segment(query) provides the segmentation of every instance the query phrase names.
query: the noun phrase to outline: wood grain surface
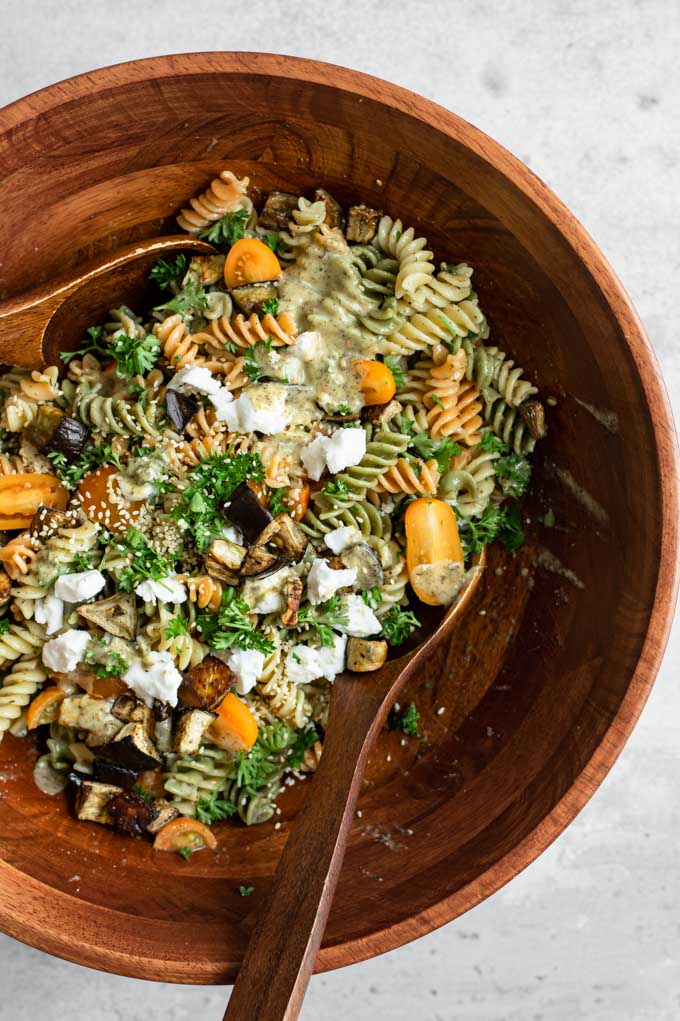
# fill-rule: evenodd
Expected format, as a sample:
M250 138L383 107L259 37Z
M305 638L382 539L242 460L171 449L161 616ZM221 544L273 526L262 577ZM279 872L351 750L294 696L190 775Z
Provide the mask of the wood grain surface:
M641 325L622 287L592 240L539 179L500 146L452 114L400 88L342 68L273 55L213 53L166 57L108 68L61 83L17 102L0 113L0 299L10 297L129 242L175 232L173 213L226 165L249 176L256 189L308 190L320 183L343 201L364 200L423 229L439 258L470 261L495 344L510 352L555 404L549 411L549 435L538 454L527 544L515 557L495 549L472 606L451 643L428 659L402 695L422 711L423 739L382 732L370 760L317 967L332 969L375 955L424 934L470 908L520 871L556 837L586 802L613 764L645 703L663 652L677 587L677 478L675 434L662 382ZM296 812L315 782L289 787L282 800L281 827L219 828L220 853L184 861L71 818L63 801L42 795L30 782L36 749L7 737L0 747L0 925L9 933L45 950L101 969L158 980L203 983L233 980ZM616 431L606 429L587 406L616 416ZM76 323L63 322L63 347L73 346ZM555 514L555 528L540 524L549 510ZM239 885L256 887L250 898L239 896Z

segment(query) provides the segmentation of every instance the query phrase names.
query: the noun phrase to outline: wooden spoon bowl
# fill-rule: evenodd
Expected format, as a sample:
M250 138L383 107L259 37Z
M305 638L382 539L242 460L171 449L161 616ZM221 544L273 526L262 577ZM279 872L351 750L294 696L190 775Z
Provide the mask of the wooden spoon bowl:
M628 297L591 239L545 186L502 148L452 114L399 88L341 68L269 55L216 53L166 57L100 70L44 90L5 109L0 116L0 299L13 296L131 241L177 233L172 214L226 165L249 176L256 189L308 190L321 183L343 202L364 200L424 230L439 258L469 262L496 343L513 357L557 404L549 409L549 435L538 454L527 544L514 557L493 548L483 579L450 642L427 659L399 698L421 710L423 739L382 731L371 759L317 967L328 970L384 952L435 928L473 906L523 869L574 817L612 766L645 703L665 645L676 591L677 487L675 434L658 368ZM189 862L71 818L61 798L50 799L31 785L32 744L6 738L0 746L0 925L13 936L74 961L138 977L200 983L232 980L307 785L299 783L284 792L281 815L261 827L219 827L219 855L194 855ZM239 886L254 886L253 896L241 897Z

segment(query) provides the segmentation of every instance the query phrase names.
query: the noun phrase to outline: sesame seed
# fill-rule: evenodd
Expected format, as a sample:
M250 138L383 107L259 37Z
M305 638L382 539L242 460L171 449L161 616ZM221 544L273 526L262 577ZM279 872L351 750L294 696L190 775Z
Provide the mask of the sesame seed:
M435 713L439 716L443 715L444 714L446 710L444 706L440 706Z

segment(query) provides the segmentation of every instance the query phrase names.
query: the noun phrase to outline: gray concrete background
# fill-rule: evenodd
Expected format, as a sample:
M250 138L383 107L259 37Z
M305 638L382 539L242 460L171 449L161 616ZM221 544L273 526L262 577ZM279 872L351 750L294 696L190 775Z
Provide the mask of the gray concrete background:
M271 50L344 64L403 84L457 112L511 149L550 185L584 223L616 268L647 326L676 408L680 412L680 357L675 320L680 272L680 7L677 0L504 0L497 2L335 0L219 2L27 0L0 4L0 105L57 80L104 64L170 52L224 49ZM386 1017L423 1021L675 1021L680 1015L680 808L679 645L677 628L656 687L642 720L610 777L574 824L535 864L489 901L438 932L384 957L312 980L302 1017L308 1021ZM54 959L0 936L1 1019L55 1021L65 1016L97 1020L220 1018L227 990L159 985L100 974Z

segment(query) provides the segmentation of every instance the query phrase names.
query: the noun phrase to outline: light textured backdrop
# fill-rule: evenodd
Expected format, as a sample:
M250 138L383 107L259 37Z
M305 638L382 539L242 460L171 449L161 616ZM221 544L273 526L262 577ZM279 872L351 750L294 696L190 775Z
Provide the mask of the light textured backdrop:
M439 102L480 127L523 159L570 206L604 250L630 292L647 327L678 414L680 410L680 356L676 315L680 274L680 4L675 0L503 0L499 2L436 0L333 0L279 3L260 0L110 0L26 0L0 4L0 105L62 78L105 64L171 52L224 49L269 50L344 64L392 80ZM377 960L313 979L302 1016L309 1021L387 1017L412 1021L676 1021L680 1015L680 805L679 646L677 630L653 695L637 729L612 774L575 823L535 864L489 901L438 932ZM163 986L99 974L56 960L0 935L0 1017L5 1021L55 1021L67 1016L94 1020L219 1018L227 994L225 989Z

